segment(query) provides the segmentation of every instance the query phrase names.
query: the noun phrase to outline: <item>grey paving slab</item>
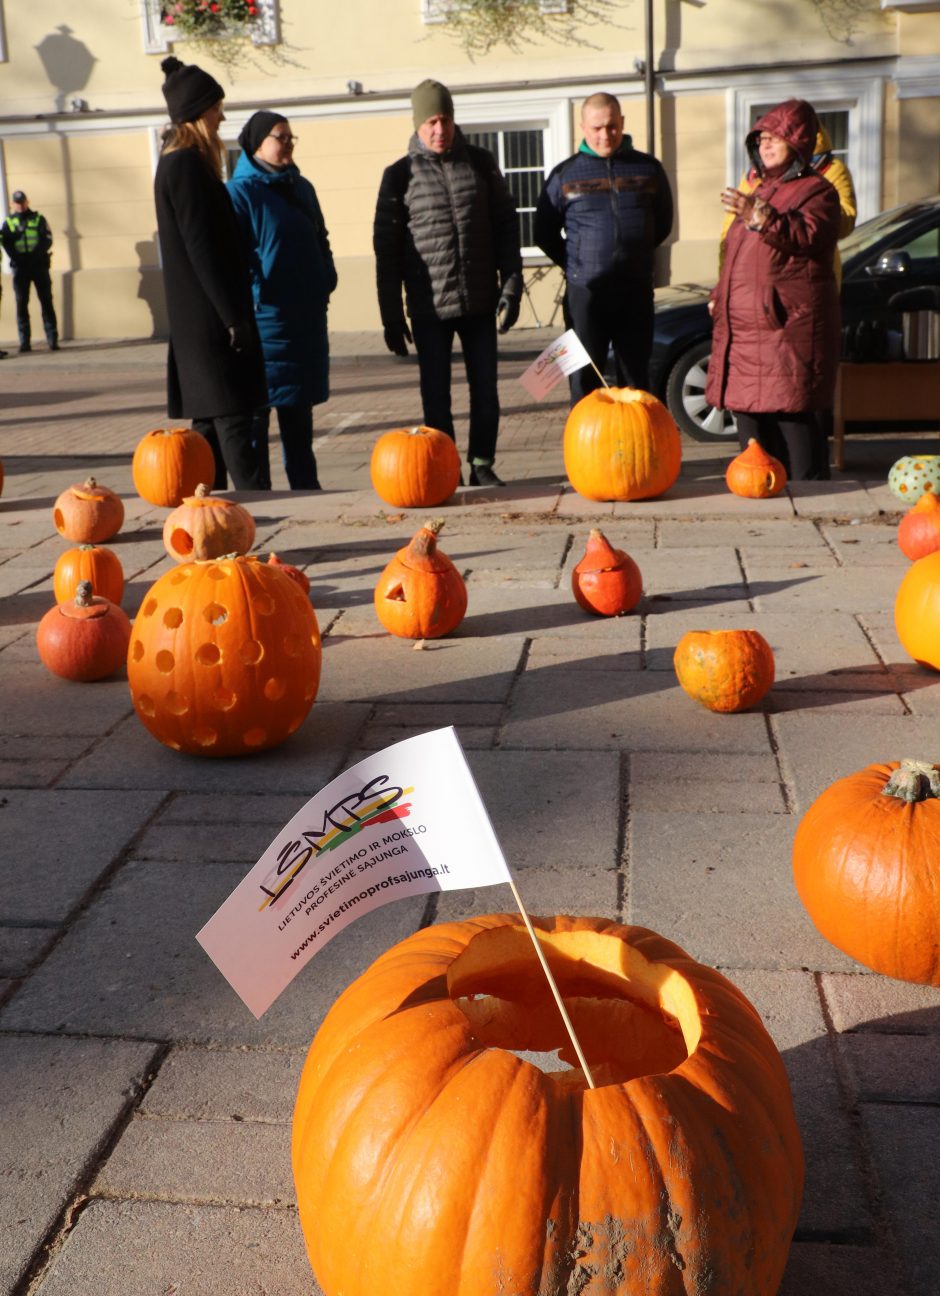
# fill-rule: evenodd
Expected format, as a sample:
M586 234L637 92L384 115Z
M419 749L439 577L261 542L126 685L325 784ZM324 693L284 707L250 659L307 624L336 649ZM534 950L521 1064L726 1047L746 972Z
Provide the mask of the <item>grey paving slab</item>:
M863 624L869 633L881 657L890 668L896 667L906 672L915 672L923 678L933 681L936 673L929 668L918 666L902 646L895 630L894 611L894 596L882 609L875 611L868 610L861 618Z
M870 973L857 975L822 975L821 986L836 1032L854 1031L911 1035L940 1035L940 988L906 983Z
M750 588L758 611L773 611L782 608L797 614L818 609L823 611L876 612L893 605L900 578L898 570L893 566L870 566L809 573L783 565L776 570L767 568L761 578L752 582Z
M763 752L770 749L765 722L759 712L717 715L691 701L674 680L659 672L625 673L575 669L571 663L559 665L538 665L526 670L514 690L501 744L506 747L597 750L614 748L632 751L670 751L711 750L722 752Z
M567 663L576 666L579 670L634 671L641 669L643 663L642 650L643 627L639 607L635 613L611 619L619 627L601 640L576 634L573 630L570 634L540 634L531 640L526 667L530 669L544 665Z
M7 654L0 658L0 691L4 699L0 724L0 731L14 735L87 735L95 737L106 732L131 712L132 706L124 669L110 679L87 683L68 681L52 674L40 663L33 639L26 661L19 661Z
M204 1296L223 1289L231 1293L323 1296L307 1261L296 1212L290 1209L263 1210L228 1207L200 1207L151 1202L112 1202L94 1199L82 1213L38 1289L39 1296L74 1296L83 1292L99 1296L190 1296Z
M940 1107L864 1104L861 1108L863 1127L874 1153L877 1177L885 1199L908 1290L912 1296L935 1296L940 1288L940 1158L935 1154L940 1142Z
M295 1204L291 1171L290 1124L225 1119L205 1120L135 1119L130 1122L91 1187L92 1194L122 1198L146 1198L186 1202L268 1207Z
M37 1249L69 1201L86 1168L123 1114L155 1055L152 1044L83 1039L55 1039L16 1035L4 1037L0 1070L0 1123L4 1131L0 1159L0 1178L16 1191L0 1194L0 1224L5 1242L0 1249L0 1290L12 1292Z
M317 701L300 729L280 746L258 755L229 759L202 758L171 750L154 738L132 714L87 755L75 763L61 782L72 788L159 788L169 790L237 792L296 791L309 797L343 768L343 756L356 740L369 708L360 704Z
M746 597L744 578L734 550L727 548L712 548L704 551L693 548L638 550L632 555L640 568L644 592L647 596L668 593L676 600L690 599L700 602L704 599L731 601ZM566 567L569 581L573 564L569 562Z
M56 937L57 928L49 926L16 926L0 925L0 976L7 978L20 977L27 973L31 965L39 960Z
M467 636L422 640L423 647L417 650L412 639L399 639L380 630L370 637L344 636L345 618L338 625L339 634L330 634L323 642L323 675L319 695L324 701L339 704L370 701L457 702L501 702L508 696L523 652L522 638L481 640Z
M691 543L698 548L724 546L753 549L759 545L779 552L812 547L822 552L827 547L813 520L789 518L767 519L751 516L725 519L700 518L695 520L664 518L658 522L658 544L664 548L685 548Z
M902 1296L899 1274L893 1256L884 1248L805 1242L798 1242L793 1245L778 1296L807 1296L814 1291L828 1296Z
M857 482L833 480L792 482L786 487L796 516L807 518L829 518L841 516L849 519L866 517L878 513L879 505L864 485Z
M619 517L634 512L641 515L706 518L727 518L739 520L792 518L794 510L787 492L770 499L746 499L730 494L722 476L692 476L684 471L678 480L667 492L653 500L626 502L619 502L614 505L614 516Z
M847 568L875 566L886 566L897 570L899 580L908 564L897 545L897 528L895 523L865 521L848 526L825 522L818 523L820 532L840 563Z
M200 1043L259 1044L293 1048L306 1046L335 997L384 949L412 932L420 922L426 898L416 896L376 910L340 933L298 976L259 1022L254 1019L197 943L194 936L245 875L246 869L219 864L196 869L191 863L135 862L127 863L0 1013L0 1029L87 1033Z
M131 791L118 799L106 792L80 792L57 789L19 791L0 800L0 827L5 847L0 863L0 881L3 895L0 912L3 921L38 925L61 922L107 869L122 854L158 808L164 794L154 791Z
M555 867L545 864L536 868L520 869L517 878L517 886L527 911L532 915L572 914L613 918L619 918L619 893L620 879L615 871L587 864L577 868ZM518 913L515 900L508 885L503 884L474 890L443 892L436 899L435 922L461 921L469 917L490 913Z
M838 687L826 692L817 691L820 686L815 683L809 687L793 681L768 695L763 704L769 714L779 714L791 712L830 714L840 719L844 716L900 717L908 714L908 708L895 690L887 687L887 681L869 676L859 677L855 687L853 677L841 676Z
M940 1106L940 1033L928 1036L899 1034L895 1032L879 1035L868 1031L855 1034L842 1034L836 1038L856 1100L876 1102L923 1103Z
M639 812L631 816L629 843L629 921L666 933L701 961L731 968L798 969L804 967L842 969L852 965L817 934L793 887L790 863L790 844L795 826L791 816L751 814L713 814L704 819L695 814Z
M763 545L749 546L743 543L739 548L741 562L749 582L758 585L766 580L785 581L790 573L813 573L841 570L838 560L829 547L823 543L818 543L813 547L804 547L794 538L794 543L786 546L783 551Z
M648 783L660 786L664 802L671 811L675 809L674 798L677 789L681 798L685 797L696 782L706 781L731 786L767 784L780 784L776 759L770 750L764 753L733 754L710 752L642 753L630 754L629 761L631 795L638 784Z
M177 1047L163 1060L157 1075L145 1094L139 1108L140 1115L190 1121L227 1120L290 1123L297 1087L307 1049L286 1051Z

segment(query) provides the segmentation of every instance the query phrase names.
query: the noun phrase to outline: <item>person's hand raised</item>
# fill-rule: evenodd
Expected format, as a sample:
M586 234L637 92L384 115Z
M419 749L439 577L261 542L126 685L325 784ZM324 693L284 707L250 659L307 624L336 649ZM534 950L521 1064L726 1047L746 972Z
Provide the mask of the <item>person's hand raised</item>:
M402 321L384 327L384 336L385 344L389 351L400 356L408 356L407 343L412 343L413 339L406 323Z

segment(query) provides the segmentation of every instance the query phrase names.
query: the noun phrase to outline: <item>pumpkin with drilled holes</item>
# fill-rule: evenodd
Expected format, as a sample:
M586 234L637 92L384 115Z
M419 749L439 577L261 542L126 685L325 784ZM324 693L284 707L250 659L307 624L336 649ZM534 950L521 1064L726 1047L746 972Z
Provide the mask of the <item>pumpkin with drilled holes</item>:
M108 540L118 533L123 523L125 514L123 504L119 496L107 487L98 484L94 477L89 477L83 483L71 485L59 495L53 508L53 519L56 530L66 538L74 543L98 544Z
M173 749L204 756L232 756L257 752L276 746L301 726L315 699L320 678L321 646L316 616L307 597L287 574L255 557L234 556L216 560L181 564L158 579L144 598L133 627L128 657L128 675L133 703L139 719L154 737Z
M623 615L634 608L642 595L642 578L637 564L625 551L613 548L600 529L592 529L583 556L572 572L572 590L579 605L587 611L606 616Z
M914 561L901 580L895 599L894 615L897 635L906 652L919 663L940 671L940 550Z
M113 551L103 546L87 544L81 544L65 551L56 562L53 574L53 592L57 603L63 603L74 599L80 582L89 580L95 594L120 605L124 589L124 575L120 560Z
M770 646L759 632L752 630L719 630L715 631L690 631L681 637L674 652L674 666L680 685L688 695L712 711L727 713L744 710L758 703L771 688L775 677L775 662Z
M465 583L453 563L437 546L437 537L443 526L443 520L435 520L419 530L408 545L400 550L383 571L374 590L374 603L379 620L386 630L399 637L415 639L439 638L458 626L466 611L467 595Z
M755 438L750 438L746 448L730 462L726 470L725 478L728 489L737 496L757 499L773 497L779 494L786 486L787 476L783 464L767 452Z
M940 498L932 492L925 492L900 521L897 536L898 545L904 555L913 561L926 556L940 549Z
M940 835L940 766L913 760L871 765L832 784L812 803L798 826L793 845L794 882L800 898L820 933L837 948L876 972L913 983L940 986L940 892L938 862Z
M894 463L889 471L888 478L889 489L901 501L910 507L923 493L931 492L940 494L940 455L920 455L903 456Z
M443 432L422 425L410 428L397 429L384 433L376 443L371 456L370 471L373 488L383 501L398 508L435 507L450 497L460 482L460 458L454 441Z
M212 482L215 478L215 462L213 452L208 440L192 428L180 428L156 429L147 433L136 446L132 462L132 476L135 489L144 500L158 506L174 508L181 504L184 498L192 494L200 482Z
M626 501L646 499L661 495L673 485L679 475L681 464L681 443L679 431L668 409L655 397L644 391L628 388L600 388L583 397L571 410L566 421L563 444L565 469L573 488L587 499L599 501Z
M195 495L187 498L168 515L163 527L163 542L168 554L177 562L203 561L231 554L246 554L254 541L256 530L254 519L248 510L236 501L211 495L209 488L203 482L196 486Z
M517 915L497 914L425 928L381 955L335 1002L313 1041L301 1077L293 1115L292 1156L299 1216L311 1264L325 1296L547 1296L646 1296L650 1295L773 1296L780 1284L802 1196L803 1158L786 1071L755 1009L731 982L653 931L589 917L532 919L597 1087L588 1090L526 930ZM518 1052L558 1053L560 1069L544 1070Z
M73 681L88 682L105 678L114 674L124 665L131 631L129 619L122 609L109 599L94 595L90 581L81 581L72 601L55 605L42 618L37 629L37 648L43 664L54 674Z

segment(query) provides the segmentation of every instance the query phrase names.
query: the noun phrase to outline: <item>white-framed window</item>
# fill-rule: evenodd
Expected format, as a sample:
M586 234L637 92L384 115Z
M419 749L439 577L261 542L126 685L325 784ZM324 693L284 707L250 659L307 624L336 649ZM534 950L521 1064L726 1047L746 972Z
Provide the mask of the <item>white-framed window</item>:
M485 129L462 128L465 139L470 143L486 149L494 155L515 199L519 219L521 244L524 253L537 254L533 232L535 210L545 177L546 129L544 125L514 126L501 128L491 126Z
M858 221L862 222L881 211L882 171L882 123L884 80L881 76L841 78L830 69L798 78L770 72L759 85L729 89L729 135L727 143L727 177L729 183L736 183L749 164L745 149L745 137L761 111L790 98L799 97L811 102L821 120L826 124L834 145L833 151L847 165L852 177L858 203Z
M163 23L164 0L140 0L144 50L148 53L165 53L171 44L181 43L185 38ZM259 13L251 41L256 45L277 44L280 40L280 13L278 0L257 0Z

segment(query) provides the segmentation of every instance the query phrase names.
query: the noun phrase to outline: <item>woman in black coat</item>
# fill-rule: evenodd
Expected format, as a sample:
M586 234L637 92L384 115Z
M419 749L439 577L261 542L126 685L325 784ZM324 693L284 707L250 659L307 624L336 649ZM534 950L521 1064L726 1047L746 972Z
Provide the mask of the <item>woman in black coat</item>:
M186 417L211 443L216 459L215 488L225 489L229 471L236 489L263 489L267 484L252 432L252 413L267 402L262 352L255 322L248 266L234 211L222 178L220 127L224 91L217 81L200 68L169 57L161 65L167 79L162 88L173 124L166 136L155 179L155 201L170 333L168 364L168 413L171 419Z

